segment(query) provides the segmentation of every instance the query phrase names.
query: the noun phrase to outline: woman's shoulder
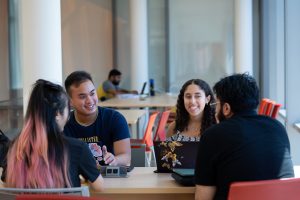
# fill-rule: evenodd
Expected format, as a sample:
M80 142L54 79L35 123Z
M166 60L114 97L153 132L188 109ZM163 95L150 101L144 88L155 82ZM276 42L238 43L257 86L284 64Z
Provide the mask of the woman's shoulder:
M86 143L76 138L65 136L63 136L66 143L69 148L74 149L81 149L85 144L86 146Z

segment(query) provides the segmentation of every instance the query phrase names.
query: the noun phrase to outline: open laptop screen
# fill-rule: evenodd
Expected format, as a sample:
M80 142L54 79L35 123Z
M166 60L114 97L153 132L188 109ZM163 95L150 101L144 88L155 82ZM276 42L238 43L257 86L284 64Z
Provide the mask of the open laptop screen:
M147 82L144 82L143 85L142 89L140 93L142 95L143 95L147 84Z
M199 142L183 141L185 142L174 141L166 142L154 141L154 148L157 168L157 172L172 172L173 167L174 168L191 168L189 169L195 168L196 155L197 153Z

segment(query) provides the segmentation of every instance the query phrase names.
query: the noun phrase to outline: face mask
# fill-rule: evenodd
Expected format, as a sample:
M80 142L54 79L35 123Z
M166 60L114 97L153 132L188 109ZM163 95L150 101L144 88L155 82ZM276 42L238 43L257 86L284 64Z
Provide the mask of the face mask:
M118 81L115 80L111 82L116 86L118 86L120 82L121 81Z

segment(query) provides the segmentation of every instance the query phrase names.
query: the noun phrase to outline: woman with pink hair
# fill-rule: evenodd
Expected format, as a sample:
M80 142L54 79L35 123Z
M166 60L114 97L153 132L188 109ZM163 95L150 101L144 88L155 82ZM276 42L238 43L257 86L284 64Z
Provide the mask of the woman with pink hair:
M75 187L80 187L80 182L79 175L81 174L85 179L89 181L93 189L99 191L103 190L103 179L97 167L93 157L87 145L83 142L79 140L67 137L62 134L64 126L69 116L69 102L68 97L63 88L59 85L40 79L34 85L29 101L23 129L17 137L12 143L7 156L7 164L5 182L5 187L28 188L52 188Z

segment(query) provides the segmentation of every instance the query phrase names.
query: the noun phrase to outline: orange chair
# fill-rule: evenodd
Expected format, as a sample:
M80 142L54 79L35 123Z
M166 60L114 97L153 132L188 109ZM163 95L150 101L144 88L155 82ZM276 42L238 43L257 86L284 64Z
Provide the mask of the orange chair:
M155 112L150 115L146 130L144 134L143 139L132 139L130 140L131 144L131 148L136 148L137 145L141 144L146 144L146 152L145 152L148 156L147 160L149 166L150 165L151 157L151 150L153 155L154 155L153 142L153 129L155 122L156 119L159 113L160 112Z
M300 199L300 178L291 178L287 179L283 179L269 180L257 181L237 182L231 184L228 196L228 200L281 200L285 199L290 200L296 200Z
M276 102L266 98L263 98L261 101L258 111L258 114L262 115L266 115L272 117L272 118L276 118L278 114L279 110L281 106L281 104L277 104Z
M277 118L277 116L279 112L279 110L281 106L281 104L275 104L272 111L271 116L273 118Z
M258 114L262 115L265 114L267 105L270 100L271 99L263 98L260 103L258 111Z
M156 131L154 138L154 140L165 141L166 139L166 126L171 110L167 110L163 112L159 121L157 130Z

